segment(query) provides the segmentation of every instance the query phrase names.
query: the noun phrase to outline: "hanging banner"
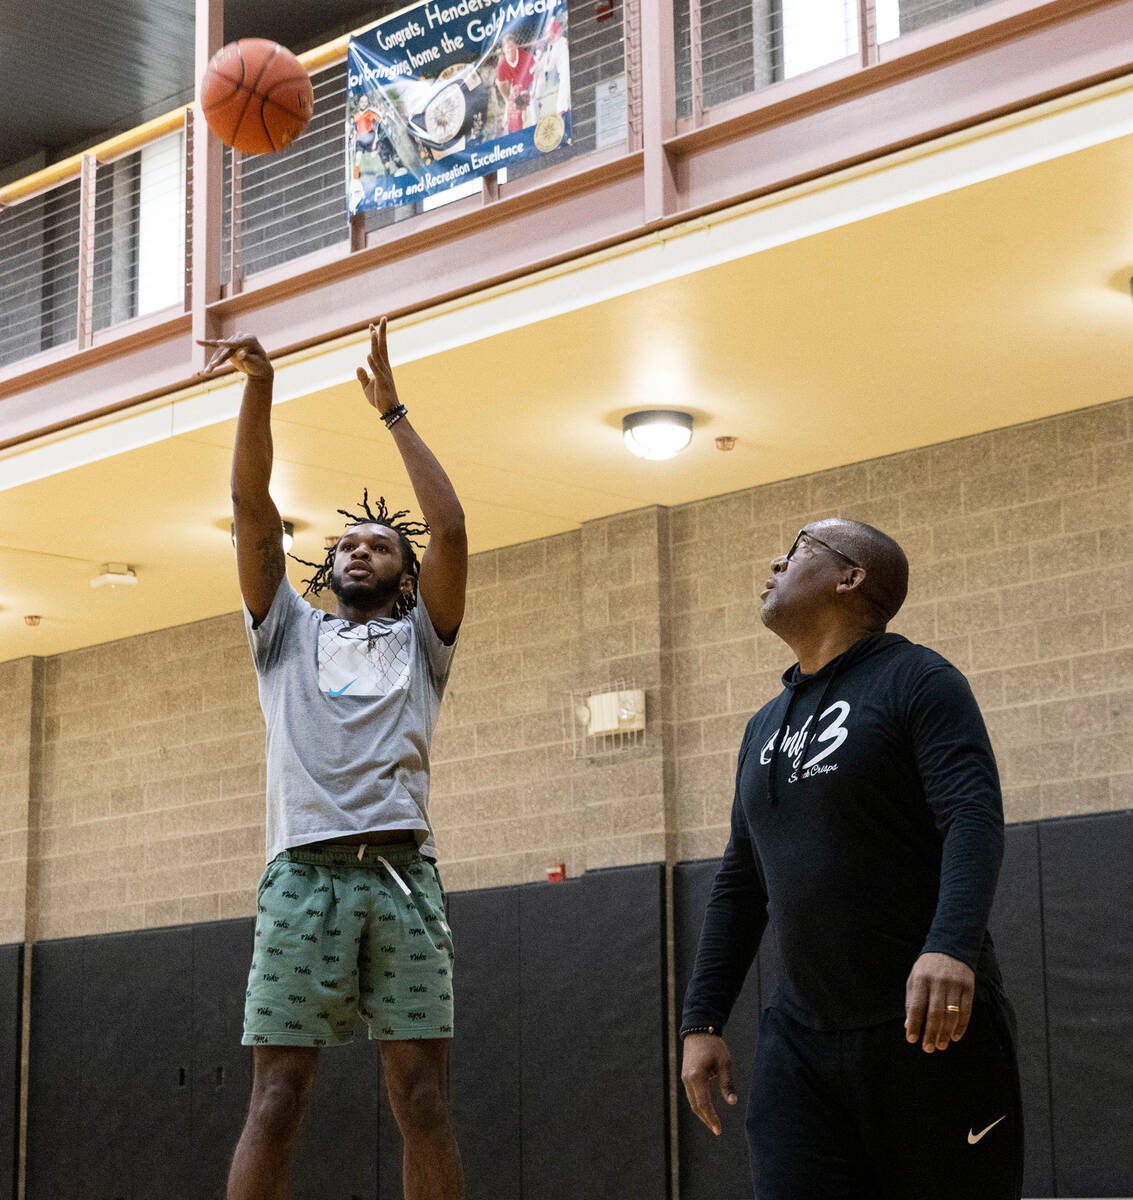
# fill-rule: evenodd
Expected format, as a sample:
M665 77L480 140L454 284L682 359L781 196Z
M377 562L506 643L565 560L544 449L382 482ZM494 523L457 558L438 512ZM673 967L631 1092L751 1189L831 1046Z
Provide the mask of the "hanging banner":
M570 83L566 0L425 0L384 19L349 41L346 136L348 212L391 207L421 200L518 162L545 155L570 141Z

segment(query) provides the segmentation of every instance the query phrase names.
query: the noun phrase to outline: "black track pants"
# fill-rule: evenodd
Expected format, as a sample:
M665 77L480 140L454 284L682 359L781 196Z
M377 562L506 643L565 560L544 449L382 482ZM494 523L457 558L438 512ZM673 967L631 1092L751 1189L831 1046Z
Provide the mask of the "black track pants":
M858 1029L824 1032L800 1025L773 1008L763 1014L747 1125L757 1200L1019 1200L1022 1183L1022 1129L1013 1014L1005 999L977 1000L969 1027L961 1041L931 1055L905 1041L902 1020Z

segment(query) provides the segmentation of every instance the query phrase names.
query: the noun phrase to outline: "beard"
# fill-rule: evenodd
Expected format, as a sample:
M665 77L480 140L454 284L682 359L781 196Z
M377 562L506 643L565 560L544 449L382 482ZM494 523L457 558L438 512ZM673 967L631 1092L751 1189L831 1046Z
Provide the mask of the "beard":
M367 583L341 579L333 575L330 585L332 592L344 604L355 609L368 610L381 608L396 600L400 592L400 579Z

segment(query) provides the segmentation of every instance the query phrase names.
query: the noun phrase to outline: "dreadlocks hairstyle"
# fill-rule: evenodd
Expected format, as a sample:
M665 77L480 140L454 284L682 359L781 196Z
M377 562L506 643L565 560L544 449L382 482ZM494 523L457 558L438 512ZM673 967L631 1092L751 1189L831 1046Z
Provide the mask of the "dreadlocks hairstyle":
M384 497L378 497L375 508L370 506L367 489L363 489L362 515L342 509L336 510L348 520L345 529L364 524L379 524L394 530L398 535L402 552L403 569L408 571L414 583L411 595L400 595L396 602L393 614L395 618L403 618L416 604L416 588L420 565L416 551L423 548L418 540L430 531L425 522L406 520L410 510L389 511ZM313 569L315 574L303 581L306 585L303 595L318 595L332 583L334 561L340 537L329 547L322 563L311 562L290 554L293 560Z

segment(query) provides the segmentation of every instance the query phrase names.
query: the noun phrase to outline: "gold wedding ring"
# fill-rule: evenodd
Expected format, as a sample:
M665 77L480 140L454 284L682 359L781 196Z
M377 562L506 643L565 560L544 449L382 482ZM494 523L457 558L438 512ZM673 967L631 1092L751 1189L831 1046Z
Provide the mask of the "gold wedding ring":
M956 1005L946 1005L946 1011L956 1013L960 1013L960 1007Z

